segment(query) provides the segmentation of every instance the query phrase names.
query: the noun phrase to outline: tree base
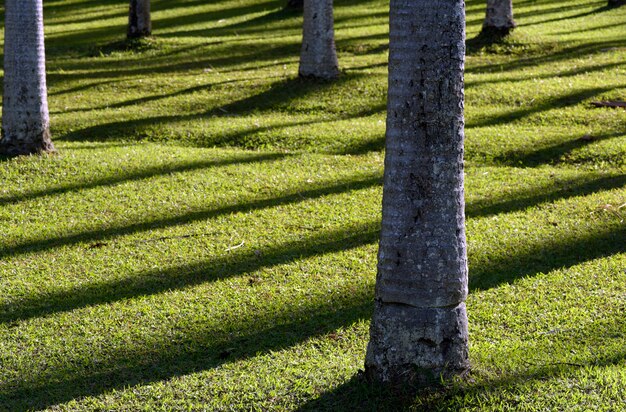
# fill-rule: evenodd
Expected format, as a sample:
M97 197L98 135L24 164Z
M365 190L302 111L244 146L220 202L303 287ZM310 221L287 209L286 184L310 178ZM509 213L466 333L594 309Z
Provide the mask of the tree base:
M468 53L479 51L483 48L498 44L503 43L512 32L515 26L502 28L487 26L483 26L481 32L475 37L466 41L466 47Z
M40 139L29 142L7 142L4 140L0 140L0 156L9 157L14 157L28 155L50 153L56 152L54 145L49 138Z
M299 71L298 76L300 79L309 80L313 80L330 81L335 80L340 77L340 73L338 69L337 70L327 71L307 72Z
M510 35L513 30L516 26L514 25L505 27L483 26L481 31L478 37L479 37L485 40L491 40L491 43L496 43L501 40Z
M365 374L368 380L398 386L408 385L417 387L428 386L435 386L441 382L459 376L464 376L469 370L467 318L464 302L455 307L435 308L419 308L401 304L377 302L370 328L370 340L367 350L365 366Z
M131 40L142 39L140 38L150 37L152 33L151 32L150 30L137 30L139 31L128 32L127 35L127 39Z

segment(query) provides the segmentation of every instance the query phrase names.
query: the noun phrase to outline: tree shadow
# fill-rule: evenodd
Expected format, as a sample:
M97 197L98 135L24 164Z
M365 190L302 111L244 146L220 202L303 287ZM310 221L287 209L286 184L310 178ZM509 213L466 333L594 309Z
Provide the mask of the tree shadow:
M165 341L157 348L148 347L129 350L99 362L96 367L78 372L70 365L64 370L55 370L46 381L32 377L13 384L0 386L0 404L13 411L40 409L86 396L96 396L114 389L122 389L131 386L151 383L212 369L220 365L254 357L260 354L283 350L311 338L318 337L371 316L373 292L362 288L325 304L309 304L303 309L294 305L283 313L273 314L272 322L254 323L254 318L242 323L237 329L238 333L234 335L212 330L205 330L200 334L184 337L184 341Z
M624 132L617 132L595 136L587 135L571 140L569 140L546 147L534 150L523 149L519 150L515 150L495 157L494 161L499 164L520 167L535 167L546 164L557 164L563 161L562 159L572 152L598 142L624 136Z
M383 412L398 412L407 410L413 406L417 397L433 390L408 386L393 386L368 382L363 373L359 372L348 381L330 391L325 392L320 396L307 402L295 410L299 412L314 412L321 411L336 412L368 411ZM429 409L418 409L425 411Z
M129 59L126 63L117 59L103 59L97 62L97 66L90 60L72 63L63 63L63 70L69 71L53 71L55 66L51 65L51 72L47 75L51 82L63 82L75 80L84 80L85 73L74 73L74 71L88 71L88 77L92 79L118 79L128 77L144 75L151 76L155 74L172 73L193 70L202 70L211 67L218 71L230 70L234 67L255 62L255 68L268 61L275 61L288 58L297 59L300 44L294 41L289 43L282 42L277 46L254 46L246 45L235 47L231 45L220 43L223 50L215 50L214 56L226 55L220 51L228 50L227 57L210 57L201 49L193 53L186 53L184 58L173 59L171 54L176 52L169 52L154 56L150 56L150 59Z
M552 52L548 53L543 53L535 56L518 58L513 61L500 65L487 64L468 67L465 73L472 74L476 73L480 74L484 73L507 72L531 67L535 67L544 64L550 64L559 62L565 60L583 56L591 56L609 49L617 47L623 47L625 42L621 40L607 40L599 42L598 41L572 45L564 44L558 44Z
M266 111L294 110L289 105L294 101L324 90L331 87L337 87L357 80L364 75L360 73L343 74L336 80L331 82L327 81L293 78L274 82L267 90L219 107L214 108L206 112L181 115L167 115L106 123L88 127L57 136L55 140L66 141L103 141L135 139L139 140L146 135L146 129L175 122L216 117L220 118L251 113L260 113ZM203 139L196 143L210 146L221 145L242 146L247 136L281 126L275 126L265 127L257 126L244 131L238 130L222 133L218 136L212 136L208 139ZM107 107L121 107L191 93L215 85L201 85L164 95L153 96L112 104ZM335 116L336 119L367 115L370 111L354 113L340 113ZM283 127L291 125L321 122L319 121L286 123ZM376 110L380 108L376 107L371 110Z
M585 179L573 179L564 181L560 181L548 187L536 188L524 191L520 191L514 194L507 199L490 198L482 201L469 202L466 206L466 216L471 218L484 217L500 214L514 212L524 210L542 204L568 199L575 197L589 195L604 191L623 188L626 184L626 175L615 175L587 180Z
M583 74L588 74L596 72L605 71L616 69L626 65L626 62L617 62L615 63L597 64L565 70L554 73L549 73L541 75L531 75L511 77L508 76L500 79L478 80L472 80L466 81L465 86L466 90L486 84L491 84L528 81L534 79L553 79L556 75L560 78L568 77L572 77Z
M99 110L114 109L137 105L188 94L192 94L196 92L209 90L214 87L227 84L236 83L242 81L254 80L256 78L247 78L244 80L227 80L219 82L200 85L178 90L178 91L171 93L148 96L138 98L94 107L71 109L54 112L50 112L57 114L79 112L87 112L95 110Z
M577 105L586 99L614 90L612 86L597 87L582 89L564 95L551 98L543 102L526 108L522 108L499 114L489 117L472 121L467 124L467 128L491 126L506 124L511 123L537 113L544 112L559 108Z
M289 262L295 259L340 250L343 246L368 244L377 242L379 221L362 224L361 228L322 233L302 241L277 245L261 252L262 260L257 253L240 253L235 260L228 257L126 278L108 283L99 283L71 290L48 294L43 300L38 296L23 298L17 306L12 302L0 308L0 322L13 322L96 304L108 303L123 299L162 292L256 270L261 267ZM555 227L555 237L534 243L512 255L482 263L470 256L470 288L475 289L488 289L519 278L574 265L586 261L623 252L623 241L626 237L626 227L619 227L563 237ZM83 244L86 250L96 247L116 247L115 239L120 236L180 225L230 214L248 212L281 205L298 203L312 198L381 186L381 176L373 176L368 178L352 179L304 191L295 191L272 198L255 200L214 209L191 212L172 217L105 229L82 232L61 237L30 241L0 249L0 258L47 250L63 246ZM467 210L470 217L509 212L562 198L621 187L626 184L626 175L584 182L570 191L566 190L527 197L518 196L504 202L492 204L469 204ZM344 233L354 233L338 241ZM151 239L158 242L167 239Z
M568 268L580 263L624 252L624 239L626 239L626 224L621 227L582 235L549 239L533 244L524 251L519 251L513 255L488 260L484 262L470 262L470 290L484 290L493 288L503 284L510 283L517 279L535 275L539 273L547 273L555 269Z
M382 152L385 147L385 135L380 135L382 136L375 137L371 139L363 140L358 143L355 143L339 151L340 154L347 155L363 155L372 152Z
M156 166L133 172L126 173L122 175L109 176L92 180L88 182L82 182L60 186L47 188L42 190L23 192L17 195L0 196L0 206L55 195L60 195L71 192L74 192L107 186L111 186L126 182L142 180L173 173L188 172L204 169L235 164L241 165L249 163L254 163L267 162L279 160L288 156L287 154L273 153L262 154L215 160L206 160L182 163L178 164L167 164ZM97 148L101 149L103 145L98 145ZM122 146L129 146L125 142Z
M555 33L557 35L569 35L579 33L587 33L589 32L605 30L605 29L620 28L624 26L624 24L621 20L620 22L609 24L602 25L591 27L584 29L578 29L562 31Z
M219 11L190 16L177 17L160 22L160 27L165 30L169 28L183 27L195 22L198 23L209 21L204 18L206 14L213 15L214 20L227 20L233 17L240 17L247 14L265 13L243 21L235 23L206 28L189 30L181 29L160 34L162 38L173 37L216 37L229 36L235 33L240 34L255 34L266 32L269 26L279 22L288 21L291 23L286 27L279 27L282 29L300 30L300 25L301 13L284 7L284 5L279 6L275 0L270 2L257 4L250 6L246 6L239 9L232 9L233 13L226 13ZM267 11L269 5L273 10Z
M531 22L519 24L520 27L523 27L548 23L561 21L566 20L586 17L612 10L612 7L606 5L590 11L578 13L573 15L570 15L565 18L561 17L542 20L541 21ZM532 16L538 14L531 12L527 12L520 15L522 21L526 15ZM557 6L553 11L560 12L564 11L561 6ZM572 6L568 9L575 9L578 7ZM587 6L581 6L577 8L580 8Z
M211 208L180 214L175 216L138 222L128 225L116 226L103 229L95 229L53 238L39 239L32 240L0 248L0 258L54 249L63 246L74 245L82 243L92 243L84 248L107 246L108 242L118 237L153 230L177 226L230 214L247 212L289 204L299 203L308 199L358 190L380 185L382 180L381 176L372 176L358 179L351 178L341 181L337 181L333 184L306 190L293 189L273 198L256 199L245 203L239 203L217 208Z

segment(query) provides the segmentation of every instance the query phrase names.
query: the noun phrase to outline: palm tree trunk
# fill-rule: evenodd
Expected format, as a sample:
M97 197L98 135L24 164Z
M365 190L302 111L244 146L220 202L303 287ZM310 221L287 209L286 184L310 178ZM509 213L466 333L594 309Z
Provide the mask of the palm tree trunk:
M487 5L486 14L482 29L483 35L486 35L503 37L509 34L516 26L513 16L512 0L487 0Z
M143 37L151 35L150 0L130 0L129 11L129 17L127 33L127 38L134 38Z
M304 7L303 38L300 58L299 75L302 77L309 77L325 79L331 79L335 78L339 75L337 55L336 54L334 37L333 4L333 0L304 0Z
M379 248L375 306L365 364L366 374L371 380L395 383L407 382L424 383L433 378L463 373L469 368L467 319L465 305L467 293L467 268L464 214L463 157L464 117L463 113L464 89L465 17L463 0L390 0L390 46L385 169L384 178L382 226Z
M2 119L2 138L0 142L0 152L10 156L54 151L54 146L50 138L46 78L43 18L42 0L5 0L4 84Z

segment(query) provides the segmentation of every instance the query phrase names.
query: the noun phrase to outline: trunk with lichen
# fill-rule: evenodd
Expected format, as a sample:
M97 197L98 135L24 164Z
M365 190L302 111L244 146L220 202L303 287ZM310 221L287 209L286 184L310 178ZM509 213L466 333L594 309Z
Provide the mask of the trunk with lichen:
M2 137L0 141L0 153L11 156L55 151L50 138L46 80L44 36L42 0L6 0L5 5L4 81L4 88L2 114Z
M486 14L482 30L483 35L486 35L503 37L509 34L516 26L513 16L513 11L512 0L487 0L487 5Z
M303 35L299 69L299 75L302 77L308 77L324 79L331 79L336 78L339 74L338 63L335 46L334 35L333 4L333 0L304 0Z
M137 38L151 35L150 0L130 0L129 11L129 15L127 33L127 38Z
M398 384L408 383L423 384L435 379L464 373L469 367L467 318L465 304L467 293L467 268L464 211L463 171L464 99L465 12L463 0L390 0L390 38L389 77L382 227L379 249L374 311L365 363L366 375L370 380Z

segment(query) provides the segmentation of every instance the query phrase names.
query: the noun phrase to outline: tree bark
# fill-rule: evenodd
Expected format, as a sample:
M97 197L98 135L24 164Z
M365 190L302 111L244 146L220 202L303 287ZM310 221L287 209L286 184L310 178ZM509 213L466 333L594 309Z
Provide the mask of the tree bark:
M42 0L5 0L4 84L2 119L2 138L0 142L0 153L11 156L55 151L50 137L46 77Z
M439 377L465 373L469 367L467 318L465 304L468 289L463 186L464 93L465 13L463 0L390 0L390 45L385 170L384 177L382 227L379 249L374 312L365 364L366 374L371 380L396 384L409 383L423 384Z
M304 0L303 38L300 58L299 73L300 77L310 77L324 79L333 79L339 76L338 62L336 53L334 37L333 6L333 0Z
M516 26L513 16L512 0L487 0L487 5L486 14L482 30L483 34L494 35L503 37L509 34Z
M129 11L129 17L127 33L127 38L137 38L151 35L150 0L130 0Z

